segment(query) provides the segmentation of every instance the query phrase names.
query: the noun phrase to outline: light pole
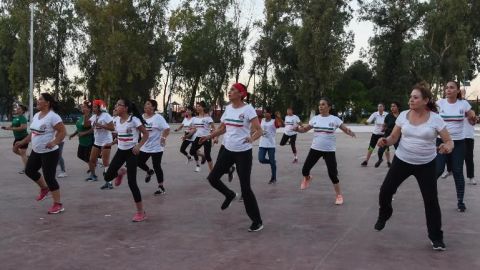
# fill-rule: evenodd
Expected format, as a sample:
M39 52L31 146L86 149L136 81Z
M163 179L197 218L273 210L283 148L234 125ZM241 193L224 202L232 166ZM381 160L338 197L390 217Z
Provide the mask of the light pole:
M177 58L176 55L170 55L166 57L165 62L169 64L168 69L167 75L167 79L164 96L165 97L168 85L168 79L170 75L172 67L176 62ZM173 78L172 81L170 84L170 88L169 93L166 104L167 104L167 109L168 121L170 122L172 121L172 117L171 98L172 90L174 82Z
M30 19L30 64L29 85L29 121L31 122L33 119L33 69L34 65L33 64L33 55L34 45L33 47L34 39L33 25L34 23L34 10L35 6L32 2L30 5L31 18Z

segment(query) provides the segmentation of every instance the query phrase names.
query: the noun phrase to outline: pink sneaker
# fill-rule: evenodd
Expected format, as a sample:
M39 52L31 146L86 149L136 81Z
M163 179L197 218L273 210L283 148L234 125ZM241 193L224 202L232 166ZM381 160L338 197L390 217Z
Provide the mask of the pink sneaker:
M49 192L49 189L47 188L41 188L39 195L36 197L36 201L40 201L44 200Z
M303 178L301 184L300 189L303 190L308 188L312 179L312 176L308 176L305 180L305 178Z
M123 177L126 173L127 172L126 168L122 167L118 170L118 174L116 178L115 179L115 183L114 181L115 186L117 186L121 185L123 178Z
M64 211L63 205L60 203L54 203L50 209L48 210L48 214L58 214Z
M337 195L336 197L335 204L338 205L342 205L344 201L343 198L343 196L341 195Z
M132 220L134 222L140 222L144 221L147 217L146 218L146 214L145 212L139 213L137 212L134 216Z

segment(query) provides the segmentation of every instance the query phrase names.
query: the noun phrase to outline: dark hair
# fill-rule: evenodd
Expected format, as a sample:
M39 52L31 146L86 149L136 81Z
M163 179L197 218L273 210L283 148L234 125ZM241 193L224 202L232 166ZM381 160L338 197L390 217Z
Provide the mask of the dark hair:
M320 101L322 101L322 100L326 102L329 107L332 107L332 104L331 100L327 97L324 97L320 98Z
M24 113L29 109L25 106L26 105L21 104L16 105L21 108Z
M154 112L156 112L158 109L158 105L157 101L152 99L149 99L145 102L149 102L152 106L154 108Z
M391 104L395 104L399 110L400 112L401 107L400 103L396 101L392 101L394 102L391 102Z
M41 93L41 95L44 99L45 101L49 102L49 109L54 110L52 111L57 112L59 108L57 102L51 94L47 93L43 92L45 93Z
M460 87L461 87L459 82L454 80L449 80L448 82L447 80L447 85L449 82L453 82L456 86L459 92L457 94L457 99L461 100L463 99L462 96L460 89Z
M272 114L272 110L271 107L266 107L265 109L264 107L264 112L267 113Z
M385 107L385 104L382 102L380 102L376 105L378 106L379 105L383 105L381 106Z
M244 103L250 104L251 95L248 91L247 94L244 100L246 102Z
M85 100L83 103L84 106L87 106L91 111L92 107L92 102L88 101L90 100Z
M413 89L416 90L420 91L422 98L430 99L429 100L427 104L427 108L431 111L437 113L438 111L438 109L434 101L433 100L433 96L430 90L430 86L425 81L421 81L423 82L418 83L413 86Z
M131 122L133 117L134 116L138 118L144 126L146 123L135 104L129 100L127 99L121 98L118 100L123 100L125 104L125 107L127 107L127 113L131 115L130 116L128 120L128 122Z
M196 104L203 108L204 113L208 113L208 110L207 105L205 101L199 101L201 102L197 102Z

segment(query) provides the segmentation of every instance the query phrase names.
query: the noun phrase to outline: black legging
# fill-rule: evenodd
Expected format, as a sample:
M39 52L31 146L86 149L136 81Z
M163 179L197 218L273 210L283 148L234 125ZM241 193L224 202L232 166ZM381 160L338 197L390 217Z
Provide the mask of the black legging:
M297 134L291 135L291 136L284 134L283 135L281 139L280 145L282 146L286 145L287 142L290 141L290 145L293 153L296 154L297 152L295 142L296 144L296 140Z
M157 179L158 184L163 184L164 179L163 175L163 171L161 165L162 158L163 154L163 152L152 153L148 153L140 151L138 158L138 167L147 172L151 171L149 167L146 163L149 158L152 157L152 163Z
M124 150L118 149L110 163L107 171L104 176L106 182L110 182L118 175L118 171L124 163L126 163L127 171L128 184L134 198L134 202L142 202L141 194L137 184L136 178L137 168L137 156L133 154L132 149Z
M203 145L204 151L204 153L206 161L210 162L212 161L211 154L211 146L212 148L211 140L206 140L208 141L203 142L203 144L199 144L200 137L197 137L193 142L191 147L190 150L190 155L193 156L196 161L198 161L198 157L197 152Z
M184 140L181 145L180 149L180 153L181 153L187 157L187 158L190 157L186 150L188 146L192 143L192 141L186 140Z
M443 233L441 229L441 212L438 200L437 184L436 177L436 161L435 159L426 164L418 165L409 164L399 159L395 156L391 166L381 187L379 197L379 203L380 207L379 212L379 219L386 221L390 218L393 212L392 203L392 198L403 181L412 175L417 179L424 202L425 212L427 223L428 235L431 240L443 240Z
M262 223L262 221L256 198L251 188L250 181L252 165L252 149L241 152L232 152L225 148L219 152L219 156L213 169L210 173L207 178L212 186L220 192L227 198L231 198L235 193L226 186L220 179L223 174L234 164L236 164L238 177L239 177L242 194L246 211L250 219L255 223Z
M32 150L26 164L25 170L25 174L32 180L36 182L41 178L41 174L39 173L39 169L41 168L46 183L50 191L55 191L59 189L58 181L57 183L56 178L56 169L60 154L59 149L53 151L45 153L37 153Z
M470 138L466 138L465 141L465 161L467 176L467 178L474 178L474 139Z
M336 157L335 152L331 152L319 151L314 149L310 149L302 169L302 176L310 176L310 171L322 156L324 158L327 168L329 177L333 184L337 184L339 183L337 167Z
M77 157L81 160L87 163L89 162L92 146L86 146L78 145L77 153Z

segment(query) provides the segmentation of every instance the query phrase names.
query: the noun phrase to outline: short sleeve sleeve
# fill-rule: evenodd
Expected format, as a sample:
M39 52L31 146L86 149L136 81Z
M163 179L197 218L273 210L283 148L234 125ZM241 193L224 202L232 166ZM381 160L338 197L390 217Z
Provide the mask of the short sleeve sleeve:
M296 123L300 123L301 121L299 117L297 115L295 118Z
M369 117L367 121L368 123L372 123L374 121L376 114L377 113L372 113L370 117Z
M54 113L53 115L52 113L52 116L50 120L50 122L52 126L56 126L58 123L62 122L62 120L60 116L58 114Z
M227 115L229 108L228 110L228 106L222 115L220 120L223 124L225 122L226 116Z
M27 120L25 116L22 115L20 118L20 122L19 120L20 124L27 124Z
M408 111L405 111L401 112L397 119L396 118L395 125L396 125L400 127L401 128L404 124L406 120L406 115Z
M309 121L308 125L309 123L309 126L313 127L314 126L316 117L312 117Z
M210 124L214 122L212 118L210 117L207 118L208 124Z
M136 128L137 128L142 125L142 124L141 120L137 117L133 117L132 120L133 123Z
M158 115L157 119L158 125L161 129L166 129L170 128L170 127L163 116L159 115Z
M335 123L337 128L341 126L343 123L343 122L340 118L336 117L335 118Z
M113 117L109 114L108 113L104 113L104 117L103 115L105 123L109 123L113 121Z
M468 102L469 101L463 100L464 106L465 113L466 112L470 111L472 107L471 106Z
M433 125L436 131L439 132L446 128L446 123L444 121L439 115L435 113L431 113L431 117L433 117Z
M253 107L251 105L247 105L248 107L245 112L245 115L249 121L250 121L255 118L257 118L257 114Z

